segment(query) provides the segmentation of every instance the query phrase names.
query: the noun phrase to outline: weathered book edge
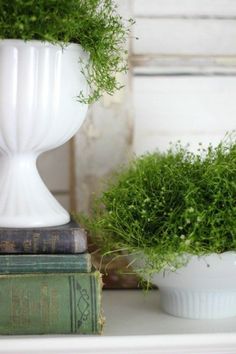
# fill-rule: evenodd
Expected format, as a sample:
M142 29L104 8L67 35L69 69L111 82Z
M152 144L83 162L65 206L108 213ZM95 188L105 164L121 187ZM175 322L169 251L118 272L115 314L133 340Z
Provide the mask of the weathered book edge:
M0 228L0 254L65 254L82 253L86 252L88 247L87 242L87 235L84 229L80 228L81 227L73 222L67 226L44 228L21 229L7 228Z
M91 255L88 253L82 253L84 254L58 255L20 255L0 255L0 274L8 274L43 273L58 273L65 272L69 273L74 272L86 273L91 272Z
M102 275L99 271L95 271L94 273L93 271L94 277L90 277L90 288L91 310L92 318L91 322L92 326L91 330L91 334L102 334L104 325L105 323L105 318L103 313L102 304L102 290L103 286ZM83 332L83 330L81 331L75 331L74 334L88 334L87 332ZM96 294L96 296L93 295Z

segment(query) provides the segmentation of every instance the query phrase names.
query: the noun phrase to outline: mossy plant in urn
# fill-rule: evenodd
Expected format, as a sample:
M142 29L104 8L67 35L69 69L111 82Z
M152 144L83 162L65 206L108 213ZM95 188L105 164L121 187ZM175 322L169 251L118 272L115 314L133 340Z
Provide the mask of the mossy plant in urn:
M98 199L94 209L94 216L89 219L82 218L105 254L127 254L133 268L144 280L157 285L160 291L160 303L163 310L175 316L200 319L209 319L236 316L236 152L235 133L226 136L224 140L215 147L210 146L206 149L199 147L199 153L194 154L178 144L164 153L157 152L140 157L124 168L109 182L106 190Z

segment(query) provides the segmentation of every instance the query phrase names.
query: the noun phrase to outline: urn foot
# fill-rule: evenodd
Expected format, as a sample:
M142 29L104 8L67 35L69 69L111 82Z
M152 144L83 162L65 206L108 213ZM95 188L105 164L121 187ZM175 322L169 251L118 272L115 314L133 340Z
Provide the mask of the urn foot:
M0 227L27 227L42 227L62 225L68 223L70 219L69 213L60 205L46 187L37 170L36 163L36 157L31 155L20 154L13 156L5 155L0 157L0 164L1 168L0 175Z

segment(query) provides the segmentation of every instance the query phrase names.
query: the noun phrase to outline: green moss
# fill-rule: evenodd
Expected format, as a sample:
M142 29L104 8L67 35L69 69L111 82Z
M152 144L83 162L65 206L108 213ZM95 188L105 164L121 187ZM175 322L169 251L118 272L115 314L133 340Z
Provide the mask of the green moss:
M197 255L213 253L220 253L231 250L236 250L236 145L229 137L215 148L210 146L205 152L203 148L197 155L189 152L178 144L169 149L166 153L153 153L136 159L127 167L118 172L113 180L109 182L106 191L97 199L94 211L94 217L87 221L87 225L97 242L101 245L104 254L119 250L138 255L144 253L148 260L146 267L141 271L147 274L159 271L168 265L174 267L180 266L178 257L186 253Z
M90 103L95 101L105 92L112 94L121 87L117 79L116 73L127 71L125 44L132 20L130 19L125 23L117 12L116 6L113 0L0 0L0 39L12 39L35 40L47 41L56 44L61 43L65 45L71 42L80 44L90 55L91 60L89 65L83 67L83 71L89 83L91 90L89 97L84 97L81 92L79 96L80 101Z

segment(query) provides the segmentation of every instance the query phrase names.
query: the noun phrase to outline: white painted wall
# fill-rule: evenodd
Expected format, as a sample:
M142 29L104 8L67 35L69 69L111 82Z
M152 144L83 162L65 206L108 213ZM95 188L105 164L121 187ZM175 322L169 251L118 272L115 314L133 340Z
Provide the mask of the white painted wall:
M193 151L198 148L198 143L201 142L207 145L209 142L216 143L224 137L226 131L230 131L236 128L236 76L230 77L215 76L207 77L198 76L150 77L143 77L135 77L133 88L135 115L135 129L134 150L136 154L142 154L148 151L152 151L158 148L164 151L169 145L169 141L176 142L174 141L181 140L183 144L191 143Z
M135 115L134 151L137 155L157 149L165 150L171 141L181 140L185 144L190 142L192 150L196 150L199 142L217 144L227 132L236 128L236 0L134 0L134 10L136 17L136 25L134 31L134 37L139 37L139 41L133 38L133 46L132 60L134 67L133 91Z

